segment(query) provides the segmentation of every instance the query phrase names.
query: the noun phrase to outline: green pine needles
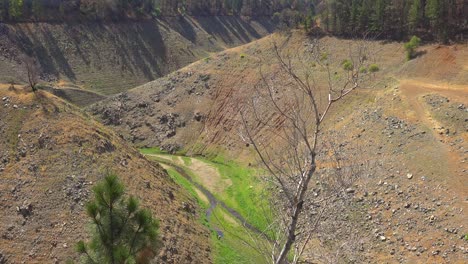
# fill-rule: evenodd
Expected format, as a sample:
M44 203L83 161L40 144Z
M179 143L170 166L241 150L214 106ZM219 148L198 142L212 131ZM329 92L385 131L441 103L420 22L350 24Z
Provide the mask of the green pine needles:
M159 244L158 236L159 222L153 218L151 212L146 209L139 209L139 202L135 197L124 198L124 187L116 175L108 174L102 182L95 186L93 190L95 198L87 204L86 208L88 216L92 219L93 229L92 238L90 242L79 241L76 246L77 251L81 254L82 263L108 263L112 264L131 263L135 263L138 253L144 250L151 250L155 255Z
M406 57L407 61L408 61L416 57L416 48L418 48L420 44L421 40L421 39L416 36L413 36L410 40L410 41L404 44L404 47L406 51Z

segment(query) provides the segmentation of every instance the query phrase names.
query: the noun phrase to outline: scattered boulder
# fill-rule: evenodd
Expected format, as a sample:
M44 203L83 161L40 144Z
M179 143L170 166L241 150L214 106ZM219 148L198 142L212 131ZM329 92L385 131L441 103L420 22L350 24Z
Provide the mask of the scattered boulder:
M173 143L168 143L170 144L166 144L161 147L161 149L167 152L172 154L177 152L177 151L181 149L181 146L177 144Z
M194 120L195 120L199 122L203 120L204 118L203 114L199 113L201 112L196 112L194 116Z
M116 149L115 147L110 141L102 139L103 140L100 140L97 147L96 148L98 153L101 154L107 152L112 152Z
M182 210L186 211L187 213L194 214L196 213L196 211L193 205L190 204L185 202L182 202Z
M1 251L0 253L0 264L6 264L7 262L7 258Z
M27 201L24 201L22 205L16 208L17 212L20 214L25 218L26 218L32 214L33 207L31 203Z
M144 102L141 102L137 104L137 107L140 108L147 108L148 107L148 103Z

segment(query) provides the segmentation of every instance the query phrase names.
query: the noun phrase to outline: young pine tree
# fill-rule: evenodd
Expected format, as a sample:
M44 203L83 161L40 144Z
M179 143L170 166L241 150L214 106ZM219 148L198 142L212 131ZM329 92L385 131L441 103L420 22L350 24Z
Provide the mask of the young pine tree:
M417 47L419 47L421 40L421 39L416 36L413 36L410 40L410 41L404 44L404 47L406 51L406 58L408 61L416 57L416 53L415 51Z
M87 204L87 214L92 219L92 223L94 228L91 241L87 243L80 241L77 244L77 250L82 256L81 260L85 263L107 263L112 264L135 263L138 253L143 250L150 250L155 254L159 243L158 236L159 222L153 218L150 211L146 209L139 209L139 202L135 197L124 198L124 186L118 179L116 175L111 174L106 176L102 182L95 186L94 191L95 198Z

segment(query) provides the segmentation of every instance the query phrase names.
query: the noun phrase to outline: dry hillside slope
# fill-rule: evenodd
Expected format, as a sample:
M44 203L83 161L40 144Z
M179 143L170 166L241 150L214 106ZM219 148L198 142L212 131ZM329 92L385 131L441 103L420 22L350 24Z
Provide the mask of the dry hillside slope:
M40 91L36 95L21 88L8 89L4 84L0 88L0 222L0 263L63 263L69 258L77 258L73 247L78 240L88 238L88 218L83 205L91 198L93 185L103 177L106 171L111 171L117 174L126 186L126 192L139 198L143 206L152 210L154 217L160 219L160 232L163 244L160 254L155 258L162 263L211 263L211 257L209 239L209 231L200 223L197 207L186 193L175 184L161 167L150 162L120 138L86 115L79 112L77 108L46 92Z
M354 94L334 107L324 128L332 130L342 136L343 153L359 162L368 162L372 165L356 184L352 200L353 205L331 217L341 221L329 227L332 233L340 232L339 241L329 241L329 245L355 245L352 251L372 263L465 263L468 259L468 242L464 236L468 233L467 200L468 187L467 168L468 131L467 122L468 86L468 48L465 43L450 46L428 45L420 48L421 56L409 62L405 62L402 44L372 41L365 44L373 51L372 59L382 70ZM288 87L292 82L278 74L278 66L271 48L272 42L279 43L284 51L305 58L304 64L294 61L299 69L309 69L308 62L310 40L301 33L295 32L289 35L275 34L243 46L227 50L192 64L165 77L100 102L90 107L90 111L108 125L116 129L121 135L139 146L160 146L168 150L182 149L195 154L228 154L248 162L253 162L252 149L242 141L239 128L241 124L239 112L260 79L259 69L279 87ZM340 60L346 58L350 41L327 37L320 40ZM318 86L324 85L326 75L322 72L316 72ZM313 262L315 250L311 250L306 256ZM271 138L260 129L256 133L264 138ZM344 262L353 260L353 256L343 256ZM326 163L320 169L326 169Z
M117 93L163 76L192 62L208 56L212 52L217 52L226 48L244 44L269 34L273 29L270 19L261 17L250 20L232 16L217 16L200 17L178 16L152 20L112 22L52 23L16 23L0 25L0 82L25 81L27 76L21 62L21 56L25 54L37 59L42 72L41 76L44 81L50 81L52 85L63 87L78 87L105 95Z
M195 144L207 147L222 145L229 150L242 148L243 144L229 137L236 134L240 122L238 113L243 102L253 94L254 87L260 80L260 68L266 76L273 76L280 71L272 47L274 43L278 43L285 53L290 52L304 58L304 63L310 63L308 56L310 40L300 32L285 35L277 33L245 45L230 49L194 63L167 76L102 101L92 106L91 111L100 117L105 124L115 126L118 131L139 146L162 146L169 149ZM399 56L403 51L397 51L398 56L394 56L400 45L395 43L385 44L381 42L367 42L374 52L378 52L377 56L385 56L385 61L378 61L379 65L388 72L402 63L404 59ZM346 58L348 41L325 36L321 41L332 53L337 54L337 61ZM274 76L278 86L292 84L287 80L282 80L282 76ZM325 72L319 72L319 85L324 86ZM304 65L294 61L299 69L305 69Z

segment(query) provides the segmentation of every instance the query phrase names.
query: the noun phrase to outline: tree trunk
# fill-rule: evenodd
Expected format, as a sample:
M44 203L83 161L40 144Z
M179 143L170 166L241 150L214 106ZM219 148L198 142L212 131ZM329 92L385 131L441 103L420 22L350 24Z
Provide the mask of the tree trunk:
M296 239L296 232L298 221L303 209L303 202L305 194L308 189L308 185L316 169L315 160L315 155L313 158L310 170L307 173L306 178L303 184L300 188L300 192L298 198L299 198L297 202L294 206L294 210L291 219L291 223L288 228L288 234L286 242L281 250L280 254L276 260L275 264L283 264L287 263L287 256L290 251L292 246Z

